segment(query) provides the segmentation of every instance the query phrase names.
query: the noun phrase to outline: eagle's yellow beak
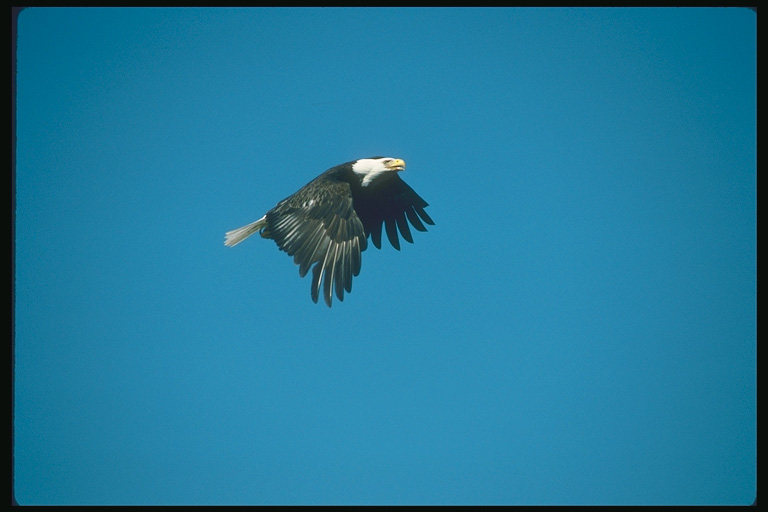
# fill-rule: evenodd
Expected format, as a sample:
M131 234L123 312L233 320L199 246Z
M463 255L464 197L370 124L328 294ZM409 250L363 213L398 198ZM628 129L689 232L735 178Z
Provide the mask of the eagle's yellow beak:
M384 165L389 169L395 171L403 171L405 168L405 161L401 159L394 159Z

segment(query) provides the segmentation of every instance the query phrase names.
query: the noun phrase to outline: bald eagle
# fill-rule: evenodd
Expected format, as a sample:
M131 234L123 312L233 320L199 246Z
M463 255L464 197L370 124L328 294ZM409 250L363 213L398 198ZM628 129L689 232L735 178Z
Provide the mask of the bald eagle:
M424 224L435 225L424 209L429 204L400 178L398 173L406 168L403 159L387 157L371 157L348 162L328 169L289 197L285 198L258 220L225 234L225 245L234 246L259 230L263 238L273 239L281 250L293 257L303 278L312 267L311 294L312 301L317 303L322 283L322 295L327 306L331 308L333 291L341 302L344 297L344 291L351 292L352 277L359 274L361 267L361 252L366 249L369 235L376 248L381 248L382 224L392 246L399 251L398 231L408 243L413 243L409 222L417 231L426 231Z

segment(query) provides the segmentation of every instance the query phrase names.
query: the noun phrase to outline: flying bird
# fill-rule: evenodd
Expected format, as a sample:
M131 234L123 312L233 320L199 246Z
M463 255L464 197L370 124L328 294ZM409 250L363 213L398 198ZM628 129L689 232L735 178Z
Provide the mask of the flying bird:
M403 159L384 157L371 157L348 162L328 169L289 197L285 198L258 220L225 234L225 245L234 246L259 230L263 238L273 239L281 250L293 257L303 278L312 267L311 294L312 301L317 303L321 290L326 305L331 308L333 289L339 301L343 301L344 291L351 292L352 278L360 273L361 266L361 252L366 250L369 236L377 248L381 248L382 224L392 247L400 249L398 233L409 243L413 243L409 222L417 231L426 231L424 224L435 225L424 209L429 204L397 175L406 168Z

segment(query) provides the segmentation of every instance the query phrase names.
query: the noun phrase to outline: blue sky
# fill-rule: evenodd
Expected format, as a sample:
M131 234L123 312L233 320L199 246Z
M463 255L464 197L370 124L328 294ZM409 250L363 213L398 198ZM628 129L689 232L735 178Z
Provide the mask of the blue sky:
M23 10L18 19L15 202L14 497L23 504L747 504L756 492L756 14L741 9L58 9ZM368 248L352 292L330 309L309 299L309 280L273 242L255 237L232 249L223 246L224 232L254 220L319 173L338 163L375 155L401 157L409 164L402 176L428 203L435 225L400 250Z

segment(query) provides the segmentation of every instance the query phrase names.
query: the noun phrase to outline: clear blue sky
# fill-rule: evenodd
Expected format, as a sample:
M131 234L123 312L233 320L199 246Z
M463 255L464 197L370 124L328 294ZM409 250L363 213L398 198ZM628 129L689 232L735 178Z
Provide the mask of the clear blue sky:
M756 494L756 13L740 9L28 9L18 18L15 247L14 494L22 504L748 504ZM436 225L400 250L368 248L352 292L331 308L310 301L310 282L273 242L255 237L232 249L223 246L224 232L254 220L322 171L341 162L375 155L401 157L409 164L402 177L427 200Z

